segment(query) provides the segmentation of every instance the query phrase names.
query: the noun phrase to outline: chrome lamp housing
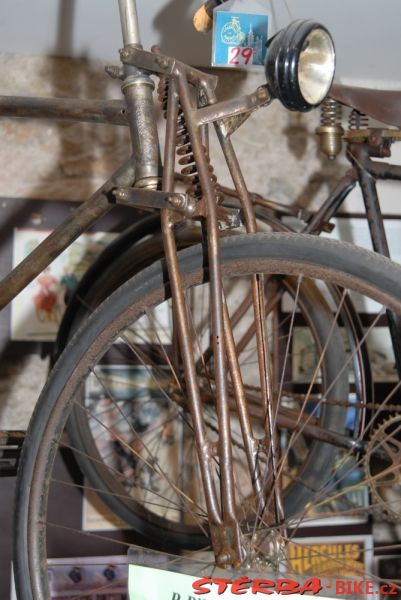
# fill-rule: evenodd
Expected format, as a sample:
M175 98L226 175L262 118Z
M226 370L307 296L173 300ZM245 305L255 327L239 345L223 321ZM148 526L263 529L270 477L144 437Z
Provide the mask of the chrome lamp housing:
M321 104L329 92L334 76L335 68L335 49L331 35L325 27L312 20L297 20L278 32L275 36L268 41L268 49L265 68L268 89L272 96L280 100L287 109L295 111L306 112Z

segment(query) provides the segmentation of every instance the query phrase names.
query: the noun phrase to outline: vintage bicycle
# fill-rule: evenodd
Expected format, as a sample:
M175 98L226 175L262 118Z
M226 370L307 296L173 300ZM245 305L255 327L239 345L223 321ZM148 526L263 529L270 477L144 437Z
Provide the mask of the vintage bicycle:
M5 303L90 223L118 203L161 210L161 230L166 256L121 286L90 317L58 361L38 403L25 441L18 480L15 567L19 598L50 598L52 555L96 554L100 539L130 550L130 562L141 561L147 547L170 552L161 555L171 564L171 549L190 562L192 575L213 573L215 568L245 570L249 574L292 572L291 553L317 518L356 517L380 509L394 519L399 515L399 497L391 495L398 483L398 380L378 407L350 401L350 371L355 352L347 352L342 336L349 297L355 304L375 301L375 314L356 346L357 351L388 310L400 314L400 269L388 260L345 244L292 233L258 233L257 219L229 137L249 112L268 105L276 96L290 109L307 110L319 104L327 94L333 77L334 47L325 27L310 21L294 22L271 41L266 65L267 85L237 101L216 102L216 78L161 54L160 50L144 51L140 46L134 1L119 0L124 43L121 74L125 103L81 103L2 100L3 108L13 114L49 113L92 120L127 121L133 142L133 157L72 217L66 228L58 229L8 277L1 293ZM73 515L60 511L60 501L73 488L80 498L83 489L97 493L124 516L135 532L119 537L84 531ZM208 155L208 125L214 126L239 198L240 210L225 204L211 171ZM295 337L298 320L308 330L317 359L300 388L294 375ZM153 112L152 73L161 79L160 96L166 111L166 139L162 171ZM186 219L199 221L203 242L177 254L175 232ZM63 434L68 418L79 410L86 418L85 451ZM78 482L68 479L58 457L64 453L77 456L88 480ZM176 149L188 188L185 193L175 191ZM334 283L341 292L334 300L329 291ZM390 420L381 421L382 413L391 414Z

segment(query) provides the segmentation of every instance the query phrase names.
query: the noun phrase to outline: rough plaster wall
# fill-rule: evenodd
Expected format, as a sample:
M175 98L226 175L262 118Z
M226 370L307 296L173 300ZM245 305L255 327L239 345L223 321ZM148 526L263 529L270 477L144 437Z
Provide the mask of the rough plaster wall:
M0 163L3 167L0 177L0 196L54 199L81 200L103 183L104 179L129 154L129 140L127 128L104 125L2 119L0 123ZM250 189L264 194L279 195L282 201L292 202L299 198L301 192L322 168L331 170L332 166L318 155L314 130L318 117L317 112L304 115L289 113L275 101L271 106L255 113L232 137ZM119 84L104 73L102 64L76 60L35 56L1 55L0 60L0 94L92 98L120 98ZM263 74L220 71L219 98L223 99L253 90L263 82ZM213 161L222 183L229 183L221 158L214 154Z
M0 123L0 197L16 197L71 200L82 200L102 184L104 180L129 154L129 136L126 128L103 125L78 124L2 119ZM246 181L250 189L283 202L298 202L306 207L324 197L331 176L345 168L337 163L332 164L319 157L314 132L318 117L317 113L304 115L287 112L276 102L253 115L232 138L243 168ZM0 58L0 94L94 98L118 98L120 94L119 85L105 74L101 64L77 60L3 54ZM13 428L25 428L32 408L46 377L47 363L36 355L2 363L0 373L0 427ZM222 71L219 92L221 100L254 89L263 82L262 75L235 73ZM212 140L212 159L220 183L230 185L229 174L217 153L216 143Z

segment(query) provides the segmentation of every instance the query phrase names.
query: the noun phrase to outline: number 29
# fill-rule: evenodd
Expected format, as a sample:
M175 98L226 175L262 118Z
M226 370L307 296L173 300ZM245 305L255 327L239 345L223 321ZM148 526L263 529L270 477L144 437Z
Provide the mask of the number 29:
M251 47L245 47L233 46L228 48L228 65L240 65L244 64L247 65L252 62L253 50Z

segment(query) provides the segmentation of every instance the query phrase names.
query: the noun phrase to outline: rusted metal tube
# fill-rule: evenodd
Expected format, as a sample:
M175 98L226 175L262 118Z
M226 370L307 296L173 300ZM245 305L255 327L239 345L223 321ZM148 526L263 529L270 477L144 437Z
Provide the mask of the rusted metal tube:
M234 99L223 101L198 109L196 114L196 118L198 125L202 125L241 114L252 112L263 106L266 106L272 100L266 87L260 87L253 93Z
M183 110L202 189L207 202L207 235L210 282L210 295L213 350L214 358L216 393L216 408L219 426L219 451L223 517L223 521L238 525L235 508L235 499L232 450L228 401L226 366L225 343L223 320L223 292L220 265L220 253L217 208L214 190L210 178L209 168L205 156L199 129L196 122L196 114L192 105L188 83L185 77L179 77L180 102Z
M211 526L221 524L221 517L210 467L210 459L209 446L203 418L203 406L201 401L193 355L192 331L189 325L184 293L178 260L176 244L171 226L169 211L165 209L161 213L161 220L164 244L176 318L174 322L178 328L179 340L189 404L194 426L195 439L199 460L202 480L208 512L208 516ZM169 192L174 190L175 145L177 130L178 106L178 93L175 79L171 78L170 81L167 110L167 119L163 177L163 190Z
M252 276L252 296L254 311L255 327L262 399L265 411L265 424L271 440L270 457L273 473L273 480L277 471L279 452L277 434L275 430L275 416L277 412L277 408L273 393L272 377L269 359L265 315L264 287L263 276L256 275ZM252 233L257 233L257 224L253 206L230 138L225 136L220 122L216 122L215 127L218 138L244 213L247 232ZM278 521L284 520L284 510L280 489L275 485L275 503Z
M320 234L324 227L337 212L345 199L355 186L357 182L358 177L355 169L350 169L338 183L317 212L316 212L302 231L303 233Z
M254 437L252 426L250 421L246 397L241 372L228 310L227 306L225 301L224 306L224 327L226 334L226 342L228 363L237 412L239 419L249 470L257 501L257 508L261 513L264 508L263 485L262 477L257 459L258 449L258 445Z
M48 119L79 122L108 123L119 125L127 125L125 105L123 101L119 100L100 101L96 100L80 99L54 98L32 97L0 96L0 116L5 117Z
M186 77L187 81L195 86L199 86L203 88L207 94L213 93L216 88L218 81L218 76L206 73L180 62L171 57L161 54L159 46L152 46L152 52L148 52L137 46L127 46L120 54L122 62L126 65L130 65L138 69L142 69L148 72L157 73L162 73L166 75L175 75L179 72Z
M375 163L370 161L368 148L358 145L353 145L351 148L352 155L357 158L356 166L366 211L367 219L374 251L390 258L390 253L378 196L376 182L370 173L365 169L365 165L370 166ZM398 373L401 377L401 319L397 314L387 309L387 318L394 351L396 365Z
M159 181L160 157L158 135L154 110L153 96L154 84L149 75L139 74L127 76L122 85L122 90L126 100L128 121L130 129L132 146L136 172L135 187L139 187L156 189Z
M113 205L109 200L108 195L114 187L132 185L134 178L134 166L130 158L107 182L86 201L82 204L60 225L0 282L0 310L6 305L64 250L96 221L110 210Z
M382 179L401 180L401 165L397 165L388 163L380 163L373 161L369 160L365 166L366 170L370 173L377 178Z

